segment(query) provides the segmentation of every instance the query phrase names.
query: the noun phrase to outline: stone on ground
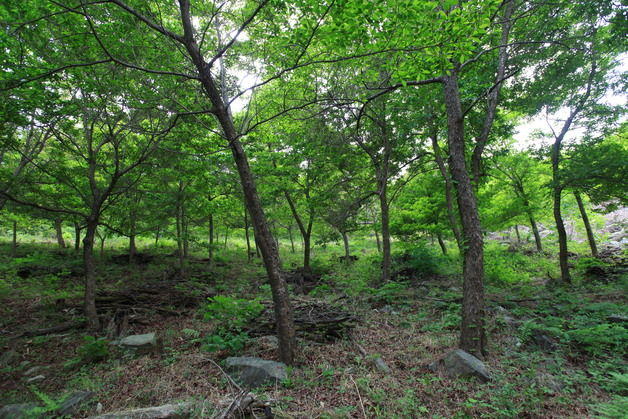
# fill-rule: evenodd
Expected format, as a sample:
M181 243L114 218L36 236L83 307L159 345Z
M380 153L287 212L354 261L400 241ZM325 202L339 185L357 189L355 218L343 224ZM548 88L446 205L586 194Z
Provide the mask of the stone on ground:
M474 356L460 349L456 349L445 356L442 363L447 374L454 377L463 376L475 376L483 382L486 382L490 380L490 376L483 362Z
M287 379L286 365L282 363L253 357L230 357L225 360L225 365L227 370L235 381L250 388L258 387L266 383L278 382Z
M124 338L119 341L119 344L122 348L131 352L135 355L141 355L159 352L159 341L155 333L150 333L138 335L131 335Z
M183 419L190 418L194 412L197 406L193 403L187 402L185 403L169 404L161 406L127 410L118 412L108 413L96 416L92 416L87 419Z
M64 401L61 405L56 411L59 416L63 416L71 414L77 411L83 403L87 401L93 397L96 393L89 391L77 391Z

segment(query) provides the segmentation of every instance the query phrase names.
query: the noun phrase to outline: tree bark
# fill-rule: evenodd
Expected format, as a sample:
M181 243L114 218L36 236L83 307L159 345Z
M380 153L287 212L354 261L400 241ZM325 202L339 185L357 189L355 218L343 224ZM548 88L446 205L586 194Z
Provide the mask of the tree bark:
M382 227L382 248L383 252L382 269L382 281L386 282L390 280L391 261L391 245L389 227L389 204L387 198L387 179L383 179L380 183L380 191L379 195L380 201L381 221Z
M378 253L380 253L382 252L381 243L378 230L376 228L375 230L375 234L376 242Z
M98 330L100 325L96 309L95 299L96 295L96 282L95 263L93 251L94 239L98 225L97 216L93 214L88 218L85 236L83 240L83 258L85 273L85 283L84 310L87 320L89 329L94 330Z
M447 254L447 248L445 243L440 232L438 232L437 234L436 232L437 239L442 252L445 257Z
M583 201L579 192L574 190L574 196L577 202L585 228L588 240L591 250L592 256L596 258L598 257L598 252L596 242L586 210Z
M448 122L448 141L450 156L450 169L457 191L458 206L462 225L462 233L464 242L463 251L463 287L462 322L460 340L460 348L480 358L484 357L486 350L486 338L484 324L484 289L483 240L476 199L467 168L465 154L464 119L461 107L458 83L457 69L453 69L451 75L445 77L444 86L444 97Z
M456 217L454 209L454 187L451 181L451 177L447 170L437 138L436 133L431 136L432 145L436 162L442 177L443 177L445 185L445 194L448 217L452 231L458 247L461 251L462 240L460 231L458 218Z
M244 226L246 243L247 253L247 260L250 262L252 258L251 246L249 234L249 225L247 212L245 207L244 209Z
M292 215L296 222L302 237L303 243L303 266L304 270L309 271L310 269L311 241L311 233L313 225L313 217L311 213L308 218L308 223L306 227L303 222L289 193L290 192L284 191L284 195L289 205Z
M527 213L533 234L534 235L536 248L539 253L543 251L541 238L540 235L536 221L531 210L528 207Z
M200 50L195 38L195 34L189 9L189 2L180 0L181 21L184 29L183 42L197 70L202 85L213 106L214 113L222 129L223 134L230 147L240 180L246 203L268 276L272 291L279 344L279 359L283 362L290 365L294 362L295 333L292 310L287 284L281 272L281 266L278 249L274 241L261 204L254 179L244 150L233 122L226 98L226 87L223 83L223 93L217 86L209 66Z
M568 253L567 236L561 210L562 198L562 189L559 170L560 152L562 137L558 136L555 141L552 148L552 174L553 180L552 185L553 207L553 213L556 225L558 235L559 253L559 261L561 272L561 280L565 283L571 283L571 278L568 263Z
M296 252L295 249L294 239L292 231L292 225L289 225L287 229L289 234L289 238L291 245L291 253L293 253L294 254Z
M78 222L74 222L75 237L75 241L74 248L76 252L78 252L80 248L81 234L81 228L79 223Z
M345 255L345 262L348 263L350 262L350 254L349 239L348 234L346 231L342 231L342 235L344 247Z
M57 242L60 248L66 248L66 244L63 237L62 224L62 220L58 218L54 220L55 228L55 230Z
M155 235L155 239L154 246L157 247L158 245L159 240L160 236L160 232L161 232L160 226L158 226Z

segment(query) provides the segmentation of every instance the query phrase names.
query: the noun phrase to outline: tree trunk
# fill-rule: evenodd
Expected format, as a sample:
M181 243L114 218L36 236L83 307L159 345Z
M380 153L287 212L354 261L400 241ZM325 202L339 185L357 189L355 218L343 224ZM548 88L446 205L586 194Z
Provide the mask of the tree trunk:
M226 225L225 227L224 242L224 249L227 249L228 247L228 241L229 229Z
M444 96L448 122L448 141L450 156L450 167L452 178L455 182L464 243L463 250L463 287L462 320L460 340L460 348L480 358L485 355L486 339L484 324L484 289L483 240L476 200L466 164L465 154L464 119L461 107L457 75L457 69L453 69L451 75L445 77L444 86Z
M378 253L380 253L382 252L381 243L378 230L376 228L375 230L375 234L376 242Z
M100 238L100 256L101 260L104 259L104 250L105 242L106 238L105 235L101 235Z
M289 225L287 229L289 234L289 238L291 245L291 253L296 253L295 248L294 239L292 229L292 225Z
M81 234L81 228L79 223L78 222L74 222L75 237L75 241L74 248L76 252L78 252L80 248Z
M592 256L596 258L598 257L598 252L596 242L586 210L580 194L578 191L574 191L574 196L576 199L586 231L588 240L591 250Z
M451 228L458 247L461 251L462 240L460 231L458 218L456 217L454 209L454 187L451 181L451 178L447 170L436 135L434 133L431 137L434 154L436 162L442 177L443 177L445 185L445 194L448 216Z
M382 235L383 260L382 263L382 281L386 282L390 280L391 261L391 245L389 229L389 204L387 198L387 179L380 180L379 194L380 202Z
M95 304L96 290L96 282L95 263L93 251L94 239L98 225L97 216L92 215L87 221L86 233L83 242L83 258L85 273L85 283L84 310L87 320L89 329L94 330L98 330L100 326Z
M158 245L159 240L160 236L160 230L161 232L160 226L158 226L155 235L155 239L154 246L157 247Z
M437 239L442 252L445 257L447 254L447 248L445 243L440 232L438 232L437 234L436 232Z
M279 360L290 365L294 362L295 332L292 311L287 284L282 275L278 249L273 238L260 201L254 178L239 136L234 126L226 96L226 90L220 91L217 86L210 69L200 50L195 38L194 28L190 14L188 2L180 2L181 19L184 29L184 42L192 61L195 65L202 85L213 106L215 115L222 129L224 137L229 145L238 173L245 198L245 202L251 218L271 287L273 298L278 338Z
M310 268L311 240L311 234L313 222L313 218L311 214L309 215L308 224L306 227L303 222L303 221L297 211L296 206L291 198L291 195L286 191L284 191L284 196L285 196L292 214L296 222L302 237L303 243L303 269L309 272Z
M183 276L184 274L184 258L183 243L182 208L182 199L181 195L183 190L183 186L180 181L179 186L176 207L176 215L175 219L176 227L177 252L178 256L178 266L180 275Z
M516 235L518 245L520 242L521 244L521 239L520 232L518 226L519 225L515 225L514 227Z
M571 280L568 263L568 256L567 235L561 211L562 189L559 170L560 152L562 137L558 135L552 148L552 179L553 213L556 225L558 235L559 251L559 261L561 272L561 280L565 283L571 283Z
M213 215L211 212L208 217L208 258L210 263L211 263L213 259L214 241L214 222Z
M66 244L63 237L62 224L62 220L60 219L55 219L54 222L57 242L60 248L66 248Z
M534 236L536 248L539 253L543 251L541 238L540 235L536 221L531 210L528 210L527 212L532 231Z
M350 254L349 239L348 234L345 230L341 232L342 235L344 247L345 255L345 262L348 263L350 262Z
M135 211L131 211L130 216L130 223L129 246L129 263L131 264L135 262L135 256L137 252L136 245L136 222Z
M248 217L247 212L245 207L244 210L244 226L246 243L247 253L247 261L251 261L252 257L251 246L249 234L249 228Z
M17 256L17 221L13 221L12 227L12 240L11 253L11 257L14 258Z
M189 254L189 236L188 232L189 222L187 218L187 215L185 211L185 206L183 201L181 209L182 213L181 217L183 240L183 256L186 260Z

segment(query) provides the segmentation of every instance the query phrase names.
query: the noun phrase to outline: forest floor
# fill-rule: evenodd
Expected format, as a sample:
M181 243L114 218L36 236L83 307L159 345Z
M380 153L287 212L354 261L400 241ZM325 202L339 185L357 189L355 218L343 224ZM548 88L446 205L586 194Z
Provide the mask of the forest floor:
M335 341L322 343L300 336L296 363L283 383L254 389L256 397L267 402L276 418L332 418L355 417L408 418L557 418L624 417L628 396L626 274L603 276L566 288L549 289L542 279L513 284L490 284L487 293L489 353L485 360L492 378L487 384L473 379L455 379L430 371L427 366L457 346L461 285L459 276L405 271L409 278L383 285L364 282L362 274L377 270L367 257L351 266L333 260L319 268L322 278L313 293L296 297L302 303L322 302L352 315L355 320L350 331ZM202 259L190 259L182 278L176 269L174 256L147 257L136 264L128 264L124 258L107 257L101 261L99 290L110 308L101 310L103 323L113 325L125 314L124 335L157 332L164 348L158 353L136 358L123 358L116 347L107 345L101 361L97 357L99 349L80 327L34 336L30 332L75 321L81 317L81 260L71 252L35 246L22 248L18 259L6 259L0 273L5 285L0 291L0 345L3 353L0 374L0 405L32 401L52 406L76 390L95 391L95 397L72 417L93 416L99 403L103 412L161 405L180 400L205 400L210 407L238 394L219 365L230 354L277 359L272 339L246 338L239 349L207 352L205 344L218 325L202 316L206 298L218 295L270 299L260 260L236 260L211 264ZM372 361L381 356L391 372L376 370ZM25 374L35 367L42 378L29 384ZM141 297L142 291L151 289L152 300ZM604 266L607 273L614 267Z

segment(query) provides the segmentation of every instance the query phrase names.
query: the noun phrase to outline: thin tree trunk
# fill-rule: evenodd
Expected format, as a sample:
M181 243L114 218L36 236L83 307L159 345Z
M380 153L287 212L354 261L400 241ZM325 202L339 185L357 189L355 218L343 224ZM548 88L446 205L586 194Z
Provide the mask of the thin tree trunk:
M100 238L100 258L103 259L104 259L104 250L105 242L106 238L105 235L101 235Z
M208 256L209 262L212 262L213 258L214 242L214 222L213 215L211 212L208 217Z
M55 228L55 230L57 242L60 248L66 248L66 244L63 237L62 224L62 220L58 218L54 220Z
M437 239L442 252L445 257L447 254L447 248L445 243L440 232L438 232L437 234L436 232Z
M180 275L183 276L184 274L184 257L183 244L182 209L182 193L184 188L182 183L180 181L178 191L176 207L176 215L175 219L176 227L176 232L177 248L179 269Z
M313 222L313 218L311 214L309 215L308 224L306 227L303 222L303 221L297 211L296 206L293 201L290 194L286 191L284 191L284 196L285 196L292 214L296 222L302 237L303 243L303 269L309 272L310 268L311 240L311 234Z
M291 245L291 253L293 253L294 254L296 252L295 249L294 239L292 229L292 225L289 225L287 229L289 234L289 238Z
M378 253L380 253L382 252L381 243L378 230L377 231L377 227L374 231L375 231L376 244L377 246Z
M226 225L225 227L224 244L224 249L227 249L228 247L228 241L229 229Z
M389 227L389 205L387 199L387 179L380 180L379 196L380 200L381 221L382 229L382 247L383 251L382 272L382 281L386 282L390 280L391 261L391 245Z
M252 256L251 245L250 241L249 232L249 225L247 212L245 207L244 209L244 226L246 243L247 253L247 260L251 262Z
M445 184L445 194L448 217L452 231L458 247L461 250L462 241L461 234L459 227L459 218L457 218L454 209L454 187L451 181L451 177L447 170L435 133L431 138L435 159L440 172Z
M85 273L85 283L84 310L87 320L89 329L94 330L98 330L100 326L95 304L96 290L96 283L95 262L93 252L94 240L98 223L97 216L92 215L87 221L86 233L83 242L83 258Z
M17 255L17 221L13 221L12 227L12 238L11 255L14 259Z
M348 263L350 262L350 254L349 239L348 234L346 231L342 231L342 235L344 247L345 255L345 262Z
M160 232L161 232L160 226L158 226L156 231L155 238L154 246L157 247L158 245L159 240L160 236Z
M183 241L183 255L186 260L189 254L189 236L188 232L189 224L185 210L185 202L182 202L182 206L181 209L182 213L181 218L182 227Z
M81 228L79 223L78 222L74 222L75 237L75 241L74 248L76 252L78 252L80 248L81 236Z
M543 251L542 243L540 235L536 221L531 210L528 210L528 216L532 231L534 236L536 248L539 253Z
M453 69L451 75L445 77L444 86L444 97L448 122L448 140L450 156L450 169L457 191L458 206L462 225L462 231L464 243L463 250L463 287L462 320L460 340L460 348L480 358L485 355L486 339L484 324L484 290L483 239L475 196L466 165L464 127L464 118L461 107L457 74L457 69Z
M521 238L519 229L517 223L514 227L516 235L517 241L517 243L521 243Z
M596 258L598 257L598 252L596 242L586 210L583 201L579 192L574 190L574 196L576 199L586 231L588 240L591 250L592 256Z

